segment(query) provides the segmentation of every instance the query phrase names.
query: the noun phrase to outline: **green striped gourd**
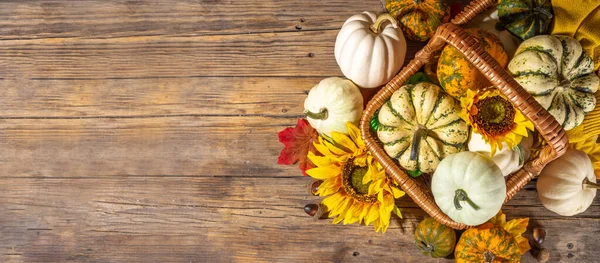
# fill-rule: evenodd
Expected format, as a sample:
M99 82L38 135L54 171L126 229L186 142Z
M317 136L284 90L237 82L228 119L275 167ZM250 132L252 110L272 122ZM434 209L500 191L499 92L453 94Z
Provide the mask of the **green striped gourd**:
M497 6L498 14L500 22L497 24L501 28L503 27L514 35L524 40L528 39L534 36L539 35L546 34L553 17L552 12L552 5L550 0L500 0Z
M435 258L439 258L448 256L453 252L456 241L456 234L453 229L438 222L433 218L429 217L420 222L416 229L414 234L415 242L422 254Z
M573 38L565 36L557 36L541 35L529 39L523 42L517 50L515 56L508 65L509 71L515 76L515 80L523 86L530 94L560 122L565 130L570 130L583 122L584 115L595 108L596 102L594 95L598 88L599 82L598 76L593 73L593 61L583 50L579 42Z
M389 156L398 160L400 165L405 169L411 171L416 170L427 173L433 172L441 160L447 155L465 150L465 144L468 139L469 129L467 124L459 117L460 104L448 94L442 92L440 87L434 84L424 82L422 83L405 85L398 89L382 107L378 114L379 123L377 134L378 138L383 144L384 149Z

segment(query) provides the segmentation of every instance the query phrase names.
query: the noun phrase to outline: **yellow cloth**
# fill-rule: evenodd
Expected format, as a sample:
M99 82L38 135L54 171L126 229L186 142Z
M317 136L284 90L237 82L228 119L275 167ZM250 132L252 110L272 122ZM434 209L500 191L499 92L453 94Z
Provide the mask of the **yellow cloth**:
M600 0L552 0L554 15L554 23L550 34L557 35L567 35L573 37L579 41L587 54L591 56L594 62L594 67L596 71L600 68ZM600 108L598 104L600 104L600 92L596 92L597 107L591 112L587 114L582 124L575 128L566 132L571 143L583 141L593 136L597 137L600 133Z
M600 0L552 0L552 4L554 13L554 25L551 32L552 35L567 35L575 38L581 43L584 49L593 59L596 71L600 66Z

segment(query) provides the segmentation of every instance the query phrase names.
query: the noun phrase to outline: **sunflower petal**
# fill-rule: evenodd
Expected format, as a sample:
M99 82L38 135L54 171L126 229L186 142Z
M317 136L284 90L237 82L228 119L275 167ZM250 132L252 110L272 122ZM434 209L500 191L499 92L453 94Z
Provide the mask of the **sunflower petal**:
M379 212L378 205L372 205L370 208L366 217L365 225L368 225L373 222L379 218Z
M360 133L360 132L359 128L352 123L351 122L347 122L346 125L348 132L348 134L350 137L356 144L359 148L364 148L364 142Z
M331 165L332 164L337 162L328 156L318 156L311 152L309 152L307 156L308 158L314 165L318 167Z
M329 166L318 167L307 170L306 173L310 176L316 179L325 180L339 175L341 171L340 167L336 165L327 165Z
M328 196L332 194L337 193L341 187L341 185L337 182L339 177L335 177L323 181L319 186L317 191L317 195L322 196Z
M405 192L393 186L390 186L391 191L395 199L397 199L405 195Z
M337 149L343 150L348 150L343 152L347 153L353 153L357 151L358 149L356 145L348 135L342 133L336 132L332 132L332 138L336 145L335 145ZM342 147L344 148L346 149L342 149Z

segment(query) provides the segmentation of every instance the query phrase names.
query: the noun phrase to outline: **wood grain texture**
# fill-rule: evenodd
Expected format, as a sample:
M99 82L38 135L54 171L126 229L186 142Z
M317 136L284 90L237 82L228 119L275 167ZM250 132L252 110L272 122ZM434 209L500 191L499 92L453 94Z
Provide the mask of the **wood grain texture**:
M412 231L425 213L406 197L398 201L406 219L394 219L387 234L374 233L371 226L332 225L330 220L312 220L302 210L303 205L320 200L305 193L306 179L295 166L276 165L276 159L283 147L277 140L277 131L295 124L303 109L302 104L309 89L325 77L341 75L333 56L333 47L338 28L351 15L365 10L382 11L381 1L201 0L174 1L80 0L0 0L0 211L0 262L417 262L451 262L430 259L420 255L412 242ZM549 231L545 247L551 250L553 262L593 262L600 256L595 239L599 224L600 207L596 204L583 214L568 218L556 216L542 207L537 198L535 184L531 183L503 208L509 218L528 216L545 225ZM407 58L412 58L422 43L409 42ZM523 262L535 262L528 253Z
M30 262L225 262L239 261L260 262L285 262L290 261L309 262L363 262L367 261L388 262L451 262L447 260L434 260L420 255L412 240L412 234L416 225L426 214L406 198L398 200L406 219L399 221L394 219L386 235L373 233L372 226L345 225L332 225L329 220L314 221L301 210L304 205L319 200L307 195L304 188L309 179L300 177L266 180L262 178L225 177L189 178L137 178L103 179L100 184L96 179L0 179L0 210L3 233L0 237L0 259L4 262L19 260ZM600 220L594 216L600 213L600 206L595 205L583 214L568 219L557 219L536 200L536 191L525 190L503 208L509 219L518 216L529 216L547 227L548 235L544 245L552 250L552 262L592 262L597 256L594 242ZM530 255L525 255L522 262L535 262ZM574 248L567 248L570 242Z

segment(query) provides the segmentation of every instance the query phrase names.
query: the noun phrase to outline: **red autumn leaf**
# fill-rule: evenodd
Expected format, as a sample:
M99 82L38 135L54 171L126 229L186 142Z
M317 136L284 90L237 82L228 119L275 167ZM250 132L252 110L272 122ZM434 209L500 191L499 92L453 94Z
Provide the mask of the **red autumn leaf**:
M285 147L282 151L278 159L278 164L290 165L299 162L299 166L304 175L306 176L306 170L314 167L314 165L307 157L308 151L317 152L312 142L318 142L318 134L316 130L310 126L307 120L303 119L298 119L296 127L292 128L293 127L286 128L278 133L279 141L283 143Z

